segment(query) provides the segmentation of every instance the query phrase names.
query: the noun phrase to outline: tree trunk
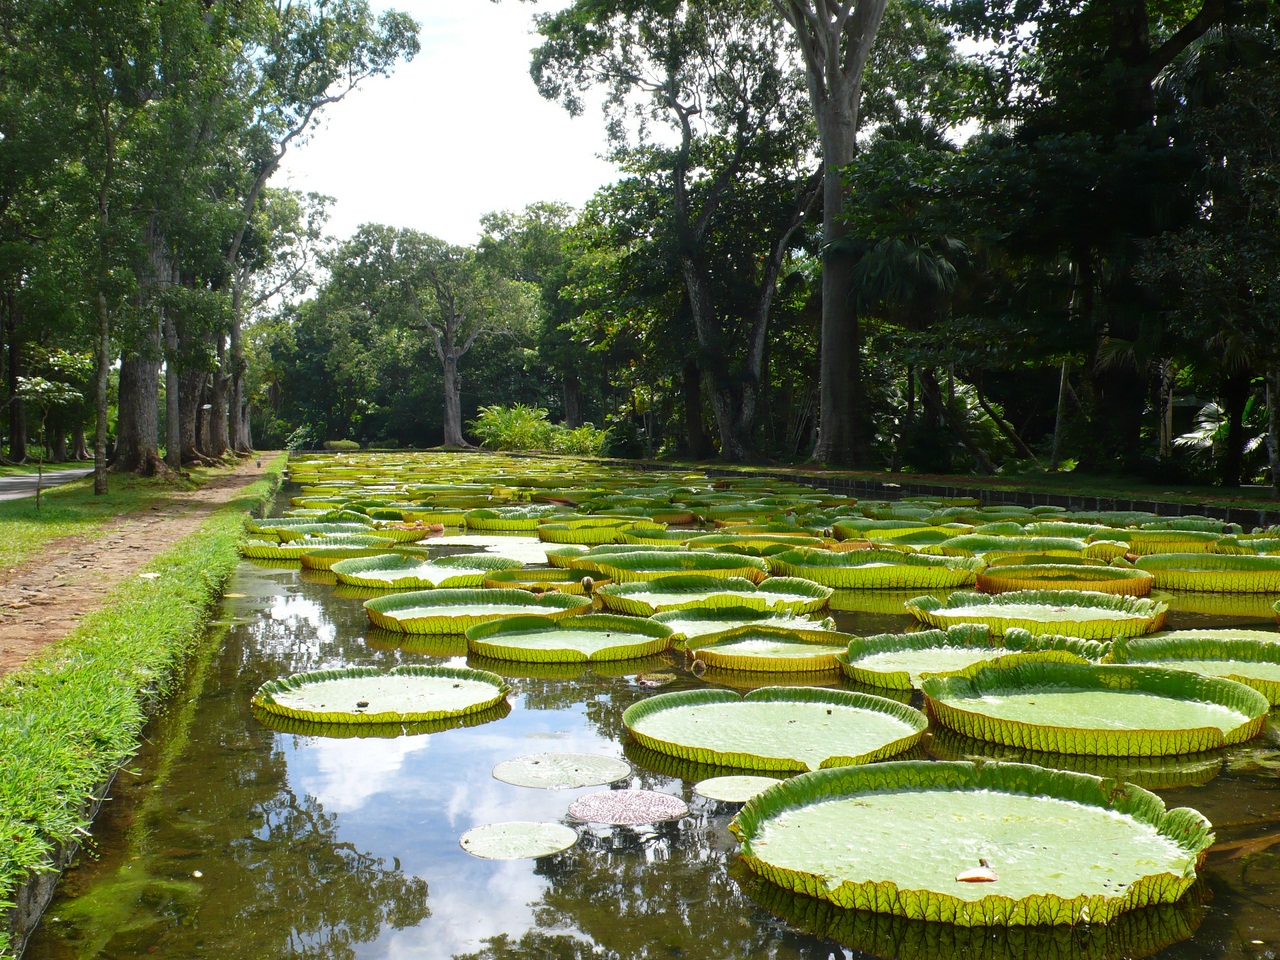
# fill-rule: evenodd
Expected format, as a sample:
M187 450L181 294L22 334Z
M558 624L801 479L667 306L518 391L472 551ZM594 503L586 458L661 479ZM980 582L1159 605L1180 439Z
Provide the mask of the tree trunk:
M1227 428L1221 465L1220 482L1222 486L1232 488L1240 486L1243 464L1244 442L1243 418L1250 392L1251 381L1250 370L1242 373L1237 372L1227 377L1222 386L1222 391Z
M108 492L107 472L108 386L111 361L110 354L110 314L105 293L99 291L96 295L97 316L98 322L95 355L95 401L96 419L94 449L94 495L104 495Z
M112 468L119 472L135 472L149 476L154 475L160 465L158 448L159 359L135 355L122 358L120 367L116 454ZM157 329L152 336L153 341L160 339ZM158 349L158 342L150 344Z
M72 429L73 459L77 461L83 461L91 458L86 443L86 438L83 421L77 420Z
M212 408L209 413L206 455L216 458L221 458L227 453L230 445L228 430L228 391L229 381L226 375L228 364L225 338L219 332L216 345L217 367L211 378L210 401Z
M1061 445L1065 428L1066 408L1067 397L1069 390L1069 370L1067 362L1063 360L1060 370L1060 378L1051 457L1051 469L1057 471L1060 460Z
M684 423L688 454L693 460L707 460L712 454L711 445L703 423L702 376L696 360L690 359L684 363L681 377L684 414Z
M830 99L816 111L823 154L823 240L825 251L822 264L822 311L819 384L819 431L812 459L820 462L843 465L866 465L870 459L869 439L863 420L865 416L862 392L860 323L852 304L854 259L839 247L849 234L849 228L841 218L847 191L842 178L842 168L851 161L855 150L858 105Z
M237 282L233 285L232 294L231 319L227 359L228 367L228 446L234 453L249 453L250 448L245 438L243 408L244 373L245 363L243 352L241 332L241 315L243 295L243 282Z
M24 461L27 456L27 436L25 403L18 397L18 378L25 375L25 361L19 327L21 307L13 291L9 290L4 295L4 331L8 348L7 379L10 434L9 457L15 464Z
M452 448L468 446L462 432L460 393L461 389L460 380L457 368L458 361L451 351L446 354L443 366L444 392L443 446Z
M210 459L209 454L210 417L211 407L209 400L211 393L210 383L203 382L199 391L194 434L195 439L194 448L199 456L206 460ZM212 376L217 377L216 371Z
M164 319L166 408L166 426L165 435L166 453L165 462L169 469L179 471L182 465L182 448L181 437L182 407L192 405L189 395L185 404L179 402L182 395L180 372L178 368L178 338L175 318L166 311Z
M1271 484L1274 496L1280 497L1280 357L1271 356L1268 360L1265 376L1265 394L1268 416L1267 442Z
M197 370L183 370L179 377L179 388L182 396L189 400L180 405L178 425L178 438L182 463L202 462L204 458L200 451L197 436L197 427L207 373Z
M68 446L67 437L65 429L60 426L54 429L52 440L51 459L60 463L65 463L68 459Z
M581 406L581 383L576 373L570 372L563 377L564 420L566 428L571 430L582 426L583 420Z

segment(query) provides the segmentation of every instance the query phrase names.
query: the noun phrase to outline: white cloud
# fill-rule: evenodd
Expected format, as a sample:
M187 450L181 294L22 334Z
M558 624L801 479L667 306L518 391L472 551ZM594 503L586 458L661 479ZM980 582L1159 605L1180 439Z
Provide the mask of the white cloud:
M389 6L406 11L421 23L422 51L412 63L400 65L391 77L371 80L344 101L328 108L324 125L306 145L286 155L280 180L296 189L316 191L337 198L329 228L336 236L347 236L364 221L416 228L456 243L475 242L483 212L518 208L539 200L558 200L580 205L601 185L617 177L613 166L597 158L606 148L603 124L595 112L572 120L560 106L540 98L529 75L530 50L535 46L531 5L512 1L463 0L447 5L437 0L394 0Z

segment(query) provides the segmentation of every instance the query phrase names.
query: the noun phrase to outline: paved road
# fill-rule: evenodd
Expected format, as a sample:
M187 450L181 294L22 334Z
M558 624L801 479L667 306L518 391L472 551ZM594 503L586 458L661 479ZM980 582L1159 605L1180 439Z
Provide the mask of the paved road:
M17 499L34 496L37 488L37 475L31 474L8 477L0 477L0 501ZM43 489L90 475L93 471L92 467L63 470L48 470L44 473L42 487Z

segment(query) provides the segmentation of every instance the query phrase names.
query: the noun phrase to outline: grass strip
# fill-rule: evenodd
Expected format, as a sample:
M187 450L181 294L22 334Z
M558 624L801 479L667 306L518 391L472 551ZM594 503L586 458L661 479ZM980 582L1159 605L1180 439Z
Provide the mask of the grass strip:
M8 912L8 921L0 927L0 956L9 955L13 947L14 895L33 873L56 870L55 856L86 836L85 810L97 790L136 749L146 720L180 679L183 664L201 639L209 611L239 560L237 545L244 534L246 511L256 511L270 502L280 484L286 458L282 455L272 462L266 475L219 509L195 532L149 562L144 572L160 574L154 578L130 577L113 592L107 603L37 659L0 682L0 884L0 908Z
M92 476L52 487L43 491L41 508L37 511L34 496L0 503L0 522L5 536L0 539L0 569L12 569L30 558L51 541L68 536L91 536L101 534L106 525L123 515L144 510L152 506L163 506L174 492L196 489L212 477L229 472L233 467L192 468L190 479L179 476L160 482L153 478L142 478L129 475L111 475L109 482L109 493L103 497L93 495Z

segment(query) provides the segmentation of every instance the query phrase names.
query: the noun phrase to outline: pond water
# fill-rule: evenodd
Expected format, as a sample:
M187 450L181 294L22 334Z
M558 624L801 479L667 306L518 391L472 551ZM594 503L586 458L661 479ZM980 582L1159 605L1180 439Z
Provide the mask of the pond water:
M675 690L717 681L686 672L683 653L591 668L474 662L507 677L514 688L509 715L484 725L385 739L348 739L275 732L250 715L249 698L263 681L295 672L348 665L465 664L463 639L412 638L406 649L396 636L371 629L359 599L334 590L331 575L245 561L232 580L209 638L168 709L148 727L146 747L118 779L93 832L92 850L70 871L25 956L37 960L80 958L445 958L772 958L889 957L936 958L1268 958L1280 949L1280 738L1274 724L1254 743L1182 763L1146 762L1129 774L1159 792L1169 806L1193 805L1214 822L1218 841L1194 896L1177 906L1136 912L1115 925L1081 929L975 930L845 912L769 888L738 867L727 825L736 807L697 799L691 784L722 769L678 767L626 742L623 709L652 693L635 682L641 671L673 671ZM691 802L691 814L680 821L643 829L582 827L580 843L562 854L536 860L492 861L473 858L459 847L459 836L477 825L506 820L564 820L571 801L595 789L539 790L501 783L490 774L495 763L549 751L595 753L631 759L634 775L623 785L668 792ZM1256 598L1239 607L1176 602L1168 628L1235 626L1275 630ZM880 596L843 596L834 615L841 630L863 634L904 630L913 622ZM927 739L929 754L947 758L983 752L981 745L936 737ZM728 679L737 690L761 684L760 678Z

